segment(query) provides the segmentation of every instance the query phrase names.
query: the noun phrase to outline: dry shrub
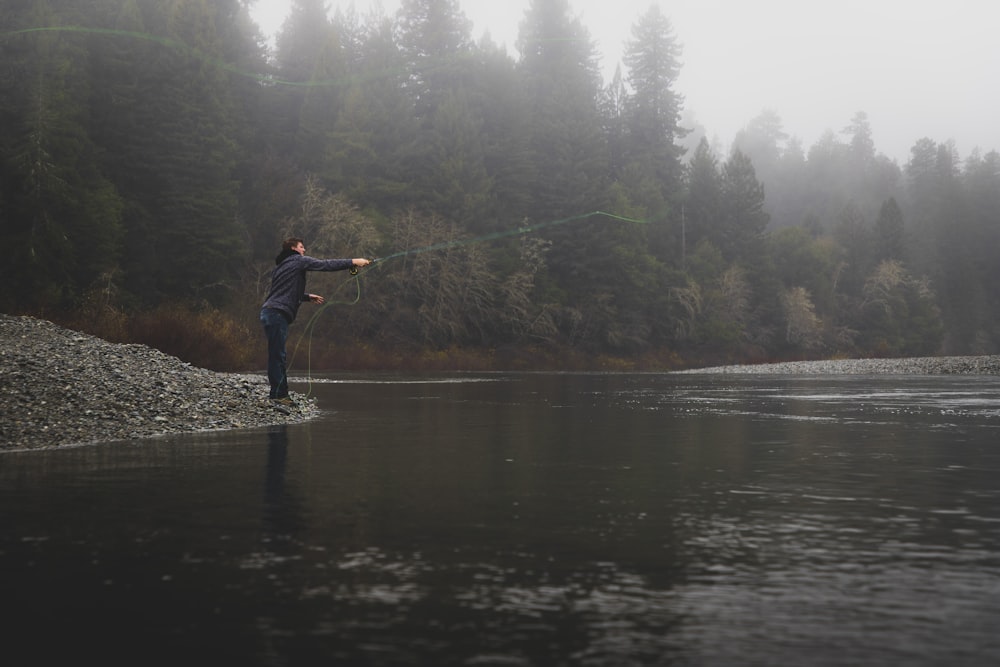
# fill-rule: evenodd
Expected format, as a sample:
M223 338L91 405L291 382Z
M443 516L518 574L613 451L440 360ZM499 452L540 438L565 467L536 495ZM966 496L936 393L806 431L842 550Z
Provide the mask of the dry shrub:
M261 337L228 315L214 308L206 307L196 308L188 305L168 304L134 317L130 325L130 339L134 342L148 345L196 366L217 371L232 372L249 370L258 360Z
M64 320L65 326L116 343L129 342L128 317L119 304L119 290L115 282L116 274L112 271L101 275L81 296L76 306Z

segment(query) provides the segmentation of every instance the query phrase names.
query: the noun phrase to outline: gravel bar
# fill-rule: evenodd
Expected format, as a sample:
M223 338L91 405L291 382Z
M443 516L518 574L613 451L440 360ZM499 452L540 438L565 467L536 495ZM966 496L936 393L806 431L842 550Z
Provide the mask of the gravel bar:
M765 364L718 366L709 368L692 369L676 372L690 374L777 374L800 375L1000 375L1000 355L984 356L956 356L880 359L847 359L812 361L784 362Z
M268 399L268 383L264 375L219 373L199 368L144 345L116 344L33 317L0 315L0 450L34 449L144 438L172 433L258 427L302 422L320 413L313 400L293 393L294 407L278 406Z

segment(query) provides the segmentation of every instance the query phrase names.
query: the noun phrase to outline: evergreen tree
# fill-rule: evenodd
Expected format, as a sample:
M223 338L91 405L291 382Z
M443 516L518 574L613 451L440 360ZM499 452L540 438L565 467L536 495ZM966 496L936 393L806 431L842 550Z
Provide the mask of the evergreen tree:
M536 219L549 220L594 209L603 200L606 186L607 161L598 103L601 86L597 65L596 49L589 34L579 21L570 17L568 0L531 0L518 39L518 48L521 54L520 70L526 86L528 107L534 120L531 130L532 171L537 176L532 189Z
M684 99L673 89L680 71L680 47L676 41L671 23L662 13L657 5L653 5L632 28L632 38L625 46L624 61L628 69L628 82L633 92L626 100L627 136L627 154L629 160L643 176L654 184L655 199L645 201L651 213L661 210L678 192L681 179L681 149L676 142L686 133L679 126L680 110Z
M982 308L979 312L981 319L980 328L971 344L970 352L978 354L995 353L1000 347L1000 264L995 256L1000 245L1000 153L994 150L982 155L977 150L967 159L962 176L963 186L967 199L970 219L972 247L974 251L971 257L974 266L975 280L982 286L983 292Z
M703 240L710 242L715 248L721 248L725 242L722 215L722 184L718 161L704 136L696 148L687 169L687 190L684 202L683 219L683 257Z
M480 72L471 83L472 98L470 102L481 121L481 145L485 170L490 181L489 208L481 218L472 222L472 228L479 233L520 226L526 217L530 217L532 204L530 190L536 177L530 149L532 119L527 104L525 90L513 60L501 49L487 40L479 45Z
M779 115L774 110L765 109L738 132L733 143L734 147L749 157L753 164L757 177L766 188L767 196L764 207L771 219L770 224L774 229L801 225L808 213L810 199L804 176L807 166L800 142L786 133Z
M400 43L402 52L413 74L408 86L419 130L405 150L404 162L411 187L411 202L424 210L435 212L466 227L485 213L491 184L486 169L481 141L482 117L470 85L477 67L469 34L471 23L460 11L456 0L406 0L400 11Z
M603 91L600 103L601 112L604 122L604 131L607 138L609 150L609 174L617 181L623 177L628 149L626 142L626 130L625 123L628 94L620 64L616 69L611 81Z
M346 37L348 63L354 74L344 96L344 106L333 126L333 159L340 175L334 184L345 189L359 205L371 207L384 213L409 207L412 201L411 175L404 158L418 133L418 125L412 110L412 100L404 89L408 71L396 38L394 22L386 16L376 15L363 28L349 24L347 16L337 19L337 30Z
M902 211L894 198L890 198L883 203L875 224L874 235L874 256L877 261L888 260L895 260L902 261L904 255L905 241L904 221Z
M849 152L856 174L861 178L866 177L875 159L875 147L868 115L864 112L857 112L849 124L841 133L850 137Z
M423 119L432 114L437 107L458 88L465 88L470 81L468 66L473 46L470 34L472 24L461 11L458 0L404 0L399 12L399 43L411 75L407 85L409 89L417 117Z
M875 257L873 244L874 236L871 226L858 207L852 201L843 209L835 231L835 237L845 252L845 269L839 284L840 291L855 299L860 293L867 276L874 266Z
M769 201L777 190L775 183L779 178L781 159L788 136L784 130L780 116L773 109L765 109L736 134L733 146L752 161L758 178L767 186Z
M4 158L0 171L4 177L0 192L0 238L3 256L0 307L65 307L95 280L117 269L121 244L121 198L100 169L99 149L88 134L88 95L92 80L85 40L75 34L66 39L55 33L39 32L17 35L7 43L7 73L0 81L0 113L5 121L0 141ZM13 18L12 25L57 25L62 21L42 2Z
M274 88L275 97L272 118L276 125L271 134L271 145L277 150L294 154L308 138L300 135L303 109L308 99L333 94L328 90L339 82L343 72L338 69L336 59L338 41L326 12L327 0L292 0L289 13L276 38L275 76L281 84ZM317 100L315 106L320 106L322 102Z
M718 238L720 250L730 263L740 261L751 265L764 256L763 245L769 217L764 210L764 189L757 179L753 165L748 157L736 149L721 169L721 208L722 236Z
M431 122L420 135L416 147L419 152L412 174L419 194L414 200L425 204L427 209L436 212L449 219L457 221L464 228L468 228L484 214L490 193L491 182L486 171L482 142L482 120L474 113L467 95L457 91L453 96L442 102L434 112Z
M846 159L846 163L850 196L861 208L863 212L873 215L886 199L897 195L901 172L894 162L885 156L876 153L875 144L866 112L858 112L852 119L850 125L843 129L841 133L850 138Z
M530 185L532 221L548 222L600 209L607 196L608 160L599 107L601 85L594 43L579 21L570 17L568 0L531 0L519 33L518 48L521 54L519 69L525 84L527 107L533 122L529 130L530 171L535 177ZM573 229L558 226L546 235L553 241L548 274L555 288L563 291L562 302L565 308L560 328L574 345L603 345L607 338L606 333L615 316L606 284L593 270L600 260L609 256L614 241L605 234L610 231L606 219L577 224Z
M280 124L271 144L278 151L293 154L297 163L308 172L321 174L331 180L343 177L331 156L337 149L332 136L332 129L344 105L344 92L348 85L349 69L340 34L326 14L326 0L295 0L278 36L276 56L277 76L281 83L274 90L277 120Z
M239 153L235 103L227 71L220 66L226 50L218 25L232 21L240 9L236 1L223 3L195 0L154 3L139 4L142 17L122 13L121 17L147 32L186 46L182 49L165 47L161 41L143 41L128 60L112 53L104 68L103 92L126 103L110 109L101 142L105 149L105 166L129 201L125 217L127 229L127 286L147 300L194 296L218 303L229 295L223 287L232 282L246 257L246 237L237 217L236 167Z
M945 352L956 354L966 353L973 348L980 329L978 312L984 307L985 297L982 286L975 277L974 263L971 259L975 252L968 211L964 204L965 199L959 175L957 150L951 145L924 138L918 141L911 150L911 159L907 166L910 212L906 218L913 221L911 264L917 274L927 276L940 302L947 329L944 344Z
M757 179L751 160L735 149L721 169L721 217L725 233L720 248L724 257L741 270L740 282L745 280L748 286L750 309L743 325L747 328L741 338L759 351L771 341L781 317L780 292L771 259L767 251L767 228L769 217L764 208L764 189Z

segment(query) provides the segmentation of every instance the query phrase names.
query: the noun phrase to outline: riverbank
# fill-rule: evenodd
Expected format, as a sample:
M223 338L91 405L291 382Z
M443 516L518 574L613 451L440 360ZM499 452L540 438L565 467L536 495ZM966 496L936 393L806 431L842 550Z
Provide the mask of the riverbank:
M785 362L765 364L723 366L676 371L687 374L758 374L871 375L1000 375L1000 354L979 356L927 357L888 359L849 359Z
M263 375L219 373L196 367L147 346L115 344L35 318L0 314L0 450L32 449L119 440L131 440L172 433L258 427L301 422L319 413L314 401L293 393L294 407L277 406L268 399L268 382Z
M267 400L268 386L264 375L220 373L199 368L144 345L116 344L35 318L0 314L0 450L31 449L118 440L132 440L171 433L256 427L303 422L319 413L314 401L293 393L296 404L291 410ZM865 375L910 374L1000 374L1000 355L985 356L890 359L855 359L726 366L678 371L687 374L842 374Z

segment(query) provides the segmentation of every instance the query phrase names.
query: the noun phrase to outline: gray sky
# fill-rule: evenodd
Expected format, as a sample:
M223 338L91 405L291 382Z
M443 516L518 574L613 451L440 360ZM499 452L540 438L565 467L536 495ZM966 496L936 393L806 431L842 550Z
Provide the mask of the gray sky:
M909 150L920 137L940 142L952 140L963 159L977 146L983 153L1000 147L1000 4L993 0L839 0L830 3L811 0L568 0L599 46L606 77L613 71L634 23L655 3L671 21L683 52L681 73L675 90L685 96L685 108L727 149L737 131L767 107L778 113L788 134L799 138L807 151L827 129L839 132L859 110L867 112L877 150L903 164L909 157ZM473 21L476 39L486 32L516 57L515 40L529 0L458 0L465 14ZM253 15L266 33L280 28L290 0L258 0ZM328 0L331 8L355 6L362 17L377 0ZM384 12L391 15L399 8L400 0L380 0Z

